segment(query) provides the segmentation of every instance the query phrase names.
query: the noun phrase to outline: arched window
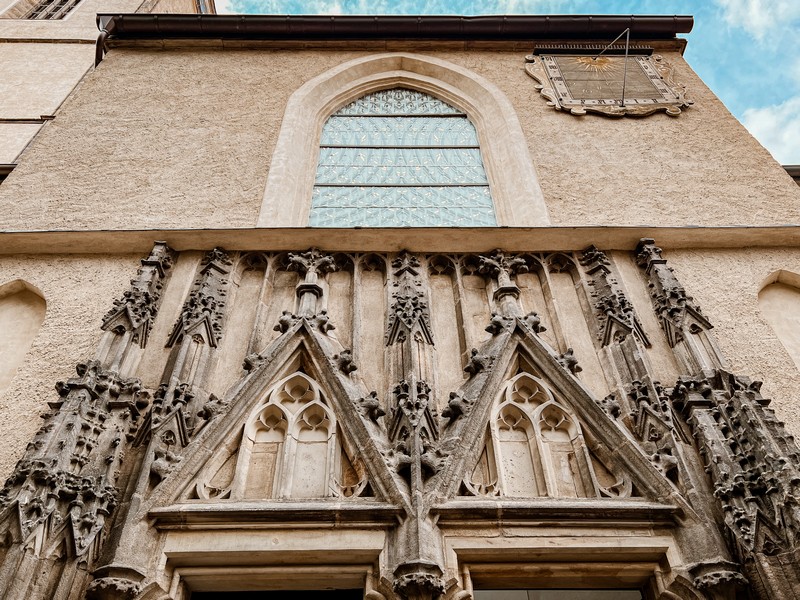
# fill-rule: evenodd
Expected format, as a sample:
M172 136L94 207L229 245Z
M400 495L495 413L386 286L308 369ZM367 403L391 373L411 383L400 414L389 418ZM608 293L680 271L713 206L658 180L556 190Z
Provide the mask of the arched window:
M797 274L782 270L772 274L767 280L758 295L758 305L761 312L798 368L800 368L800 278Z
M3 339L0 345L0 394L2 394L10 383L31 345L45 317L46 303L40 292L32 286L21 280L15 280L0 287L0 330Z
M426 93L399 87L365 95L334 113L324 124L309 222L311 226L334 227L464 226L468 227L497 225L476 129L462 111Z
M323 128L333 113L367 94L398 88L422 92L449 106L463 110L476 130L481 149L480 154L491 189L494 219L499 226L542 226L550 223L541 187L529 152L528 143L513 106L502 90L478 74L448 61L417 54L396 52L360 57L334 67L307 81L293 92L287 102L282 123L269 168L257 227L304 227L310 224L311 199L315 185ZM415 222L420 227L427 223Z

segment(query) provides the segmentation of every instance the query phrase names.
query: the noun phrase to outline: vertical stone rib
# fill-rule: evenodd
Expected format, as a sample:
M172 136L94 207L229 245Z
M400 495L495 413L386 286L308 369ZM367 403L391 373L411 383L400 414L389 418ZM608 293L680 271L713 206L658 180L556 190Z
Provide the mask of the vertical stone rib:
M654 239L644 238L639 242L635 251L637 264L644 270L648 277L651 299L657 316L671 346L675 351L677 357L686 372L696 373L705 369L727 368L727 363L708 332L713 326L703 314L692 298L679 282L663 257L661 248L655 245Z

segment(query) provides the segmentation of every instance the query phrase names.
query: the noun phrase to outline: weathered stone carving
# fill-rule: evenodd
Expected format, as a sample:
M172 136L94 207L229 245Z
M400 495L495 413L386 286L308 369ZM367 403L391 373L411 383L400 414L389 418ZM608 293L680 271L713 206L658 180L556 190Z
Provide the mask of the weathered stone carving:
M597 401L598 404L606 413L615 418L621 415L621 408L619 403L616 398L615 394L610 394L602 399Z
M340 353L333 356L340 371L347 375L357 370L357 366L353 362L352 350L346 349Z
M323 309L318 313L302 316L296 315L287 310L282 311L282 314L273 330L281 333L285 333L293 327L301 320L305 320L312 327L327 335L329 331L337 329L331 322L327 310Z
M796 499L800 496L800 453L793 439L768 407L769 401L760 395L760 384L719 369L706 381L682 379L673 390L673 402L687 420L706 460L706 469L714 483L715 495L725 512L725 521L745 553L780 553L794 548L800 540L800 510Z
M644 423L643 415L645 410L649 410L652 414L661 420L669 427L673 427L672 413L668 393L659 382L652 382L652 385L637 380L632 382L629 396L634 407L632 414L637 418L637 424ZM642 431L638 431L639 437L643 437Z
M86 595L86 600L132 600L137 597L141 589L141 584L126 579L115 577L104 577L102 578L94 579L87 588Z
M464 397L463 395L457 392L451 392L449 397L448 406L441 412L441 416L448 419L446 426L450 426L461 417L469 413L472 406L472 402Z
M740 571L740 566L733 562L722 560L696 564L689 566L689 572L693 577L693 582L694 587L700 590L709 592L713 594L717 593L724 594L725 590L719 588L732 588L740 586L744 587L749 583L747 579Z
M700 309L675 277L672 269L666 265L666 260L662 258L661 250L652 239L642 239L636 249L636 256L637 264L646 271L650 281L650 293L656 312L667 335L669 343L673 347L683 339L687 329L692 325L707 330L712 328L711 324L702 313ZM695 323L687 322L691 318Z
M420 261L417 257L404 251L392 263L393 273L395 280L391 283L396 289L391 294L391 303L389 311L387 330L385 337L387 346L412 337L413 333L418 333L427 344L433 344L430 316L426 295L422 290L422 282L419 276Z
M782 581L787 577L800 578L800 568L794 558L800 543L800 452L794 440L768 406L769 400L761 396L759 382L719 369L702 376L680 379L672 391L672 402L687 422L705 460L705 468L714 485L714 494L723 512L725 525L730 533L734 555L740 557L745 565L747 577L770 597L783 597ZM730 582L745 585L745 579L728 568L695 579L695 584L702 588Z
M512 331L516 324L516 320L512 317L497 314L493 312L489 325L484 329L493 335L497 335L504 331Z
M248 372L252 371L260 366L266 360L258 353L251 353L246 356L243 362L242 369Z
M573 348L568 348L567 351L558 356L558 362L567 370L574 375L582 371L582 368L579 366L577 358L574 355Z
M726 395L712 379L682 377L671 396L646 370L614 373L615 393L599 400L556 365L556 353L535 334L545 330L538 314L490 304L483 281L453 272L450 282L439 279L430 294L420 276L423 303L399 314L398 331L415 332L383 348L388 365L378 390L397 380L386 408L358 377L339 377L336 371L353 372L352 353L326 334L332 328L320 301L307 313L283 311L276 336L263 352L247 354L244 367L251 372L233 387L249 395L230 395L236 420L212 427L229 406L205 387L217 357L212 354L181 371L180 352L200 357L208 348L198 330L189 331L172 350L151 406L148 392L104 366L80 365L77 379L59 385L60 398L50 404L55 415L67 411L76 394L82 396L88 430L81 429L67 458L72 475L51 474L50 456L68 436L57 418L49 418L26 450L35 460L17 467L23 478L12 484L14 514L29 539L69 521L86 556L103 547L104 556L113 556L113 543L103 539L104 523L114 511L136 523L176 501L223 513L225 503L269 501L269 511L306 511L350 519L355 515L394 510L391 551L382 557L380 592L414 598L459 597L450 564L444 558L437 523L472 501L482 518L537 519L536 504L555 511L581 504L591 511L603 502L614 512L613 527L621 527L626 515L650 511L638 505L661 503L681 516L668 526L682 536L703 505L717 501L688 485L685 466L699 463L687 441L675 442L689 428L674 415L683 393L711 412ZM464 371L474 376L445 388L436 369L455 368L441 358L447 339L437 351L421 334L429 297L456 296L466 288L483 311L456 305L456 319L473 318L472 331L495 308L488 330L495 336L473 351ZM748 470L731 474L719 487L719 502L729 496L731 528L751 519L755 561L790 560L784 529L796 490L749 510L749 498L762 492ZM97 570L88 598L142 596L143 580ZM708 565L687 575L698 587L722 596L724 587L742 583L736 565ZM791 453L755 454L754 462L782 477L795 459ZM614 334L600 351L607 368L614 349L629 350L639 337L635 331L624 336ZM722 454L741 467L743 458L731 448L762 443L750 434L725 439ZM132 489L137 480L143 485L134 492L141 508L127 516L114 488ZM115 561L133 546L132 540L158 541L160 529L128 533ZM400 282L422 268L407 255L390 276ZM579 271L567 256L556 254L553 263L568 271L576 284ZM58 517L50 508L54 480L64 487ZM439 416L434 409L433 386L450 391ZM703 556L727 555L719 543L704 541ZM382 347L389 328L372 323L371 337ZM104 467L124 474L101 478L100 463L109 457L118 462ZM120 457L134 434L137 442L122 470ZM0 558L15 543L0 530ZM453 344L452 362L472 340L466 337ZM795 485L791 473L784 486L763 475L765 488ZM573 354L564 353L562 367L577 372ZM285 370L294 373L276 383L266 374ZM717 435L692 425L698 440ZM136 562L152 587L152 568ZM757 384L744 384L742 394L759 393ZM203 430L202 453L190 445ZM473 456L458 463L466 448L477 445ZM542 257L522 254L528 268ZM543 290L550 273L537 271ZM645 458L673 483L666 485ZM134 531L118 520L113 531ZM368 345L354 346L365 361ZM358 343L358 326L351 321L354 343ZM735 428L727 422L714 426L720 431ZM257 277L247 281L255 297ZM212 454L205 466L195 456ZM638 496L630 507L618 500ZM269 286L263 285L258 299L268 296ZM553 327L559 329L557 311L552 311ZM105 440L112 423L116 438ZM370 281L380 291L381 277ZM607 513L594 512L600 524ZM625 303L613 305L625 315ZM85 506L69 506L74 497ZM293 274L282 285L293 286ZM612 418L606 419L593 402Z
M154 449L154 459L151 464L150 469L154 479L153 483L156 485L162 481L165 477L171 473L174 468L183 458L168 449L175 444L177 440L173 439L166 435L162 441L168 446L165 448L158 448Z
M521 320L524 325L530 329L533 333L538 334L547 331L547 328L541 324L541 317L535 312L530 312L524 316Z
M313 275L315 281L317 275L335 271L336 267L335 258L331 255L322 253L318 248L312 248L307 251L299 253L289 253L288 258L290 270L297 270L308 280L308 275Z
M181 342L186 335L199 334L205 343L213 347L217 346L221 338L224 313L229 282L228 277L233 262L222 248L215 248L204 255L198 277L195 281L166 345L170 348Z
M367 396L360 398L358 402L363 414L367 416L372 422L377 424L379 418L385 416L386 412L381 408L379 400L377 396L377 392L373 391Z
M0 492L0 522L8 524L14 521L7 518L14 513L23 540L37 539L33 552L38 557L50 542L70 530L67 539L72 540L70 554L92 561L99 546L94 542L117 503L119 468L124 455L125 442L135 430L141 411L146 407L138 379L121 379L116 372L105 370L99 362L92 361L76 366L77 376L56 385L60 400L49 403L52 410L44 415L45 423L39 431Z
M522 372L509 379L494 403L485 446L466 486L472 493L521 498L544 497L599 497L601 493L583 436L581 424L569 410L558 402L544 381L526 372ZM558 465L575 465L570 469L564 469Z
M499 249L495 249L489 256L479 255L479 272L492 276L497 278L501 287L511 285L511 277L519 273L526 273L528 270L527 262L522 258L514 255L508 255Z
M145 348L152 323L156 316L166 273L171 268L173 260L171 251L165 242L156 242L149 256L142 260L136 276L131 282L130 288L124 292L122 298L115 300L112 308L104 317L101 327L104 331L119 330L129 333L132 343Z
M621 341L631 334L635 334L647 348L651 345L632 306L625 295L619 287L616 279L611 275L610 262L606 254L594 246L590 246L581 254L580 263L585 267L587 275L593 278L588 283L593 289L592 294L598 326L598 338L603 346L607 346L613 341Z
M395 387L393 391L395 406L391 413L391 421L388 429L389 439L394 448L393 457L395 470L404 478L413 491L422 490L424 481L439 471L443 458L436 446L439 436L438 426L436 416L430 405L431 389L425 381L415 381L402 380Z
M520 291L511 278L520 273L527 273L529 269L527 262L519 256L507 254L498 249L487 256L482 255L478 256L478 272L486 274L496 279L497 285L493 297L496 302L500 302L507 297L518 299ZM507 313L511 307L503 304L503 307Z
M328 315L327 310L323 309L320 312L311 316L306 318L311 325L316 328L324 334L328 334L328 332L337 328L330 322L330 318Z
M323 289L319 284L319 276L337 270L336 261L332 255L322 253L316 248L300 253L288 253L288 269L297 271L305 278L296 287L296 294L299 299L298 315L303 316L310 316L317 313L317 301L322 297Z
M478 349L473 348L470 354L469 361L463 370L473 376L488 368L493 364L494 359L491 355L481 353Z
M440 566L428 561L415 561L398 566L394 573L393 589L400 597L409 600L434 600L444 594L446 587Z
M300 318L293 314L288 310L284 310L273 330L282 333L286 333Z

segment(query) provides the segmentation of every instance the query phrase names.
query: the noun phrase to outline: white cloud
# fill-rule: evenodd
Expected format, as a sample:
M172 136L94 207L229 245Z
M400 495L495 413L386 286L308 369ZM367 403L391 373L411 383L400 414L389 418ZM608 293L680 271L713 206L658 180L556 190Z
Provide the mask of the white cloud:
M782 164L800 164L800 96L796 96L780 104L762 108L747 109L743 115L742 122L747 128L772 154L775 159Z
M222 14L230 13L293 14L465 14L561 13L566 14L580 12L580 7L585 4L585 0L216 0L217 13Z
M800 2L796 0L715 0L716 4L722 9L725 20L733 26L744 29L757 40L762 41L766 39L775 31L779 29L785 29L789 23L800 20Z

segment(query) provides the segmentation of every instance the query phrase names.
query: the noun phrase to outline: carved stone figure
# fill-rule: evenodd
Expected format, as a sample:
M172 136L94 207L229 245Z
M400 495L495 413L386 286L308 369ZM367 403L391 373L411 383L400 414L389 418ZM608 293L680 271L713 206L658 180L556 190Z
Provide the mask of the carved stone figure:
M273 329L275 331L279 331L280 333L284 333L288 331L297 321L298 317L288 310L283 310L281 316Z
M359 399L359 403L364 413L373 423L377 423L378 419L386 415L385 411L381 407L377 396L377 392L372 391L369 395Z
M559 354L558 360L560 364L574 375L582 371L582 368L578 364L577 358L574 355L573 348L568 348L567 351L560 355Z
M452 424L461 417L468 413L471 407L472 402L464 398L463 395L456 392L451 392L448 402L448 406L442 411L441 415L448 419L447 427Z
M512 330L515 324L515 320L511 317L500 315L496 313L492 313L492 317L489 324L485 330L493 335L497 335L503 331Z
M358 369L357 367L353 362L352 350L346 349L334 356L334 360L336 360L338 368L346 375L348 375Z
M542 320L538 313L534 312L530 312L523 317L522 321L533 333L538 334L547 331L547 328L541 324Z
M493 357L480 353L478 349L473 348L470 353L469 361L463 370L473 376L487 368L493 363Z

